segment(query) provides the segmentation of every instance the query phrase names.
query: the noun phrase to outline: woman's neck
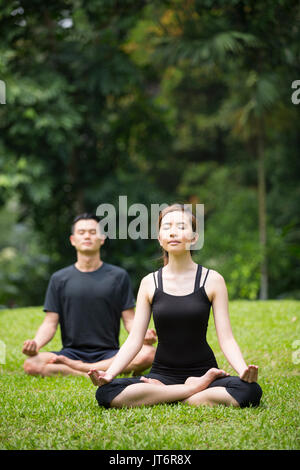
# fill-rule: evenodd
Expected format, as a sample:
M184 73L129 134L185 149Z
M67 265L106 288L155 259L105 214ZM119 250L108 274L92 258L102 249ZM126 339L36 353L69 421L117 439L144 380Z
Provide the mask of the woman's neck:
M173 255L175 254L169 254L168 260L168 264L166 266L166 271L168 271L174 273L182 273L191 270L195 269L196 264L193 260L191 256L190 251L188 251L181 254Z

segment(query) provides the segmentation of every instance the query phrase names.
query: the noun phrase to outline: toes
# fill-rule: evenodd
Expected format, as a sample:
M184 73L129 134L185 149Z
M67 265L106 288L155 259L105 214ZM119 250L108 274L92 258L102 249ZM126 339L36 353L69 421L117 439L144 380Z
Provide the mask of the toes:
M224 377L228 375L230 374L228 374L224 371L221 371L220 375L222 376L220 377Z
M140 379L142 382L149 383L150 381L151 380L143 376L141 377L140 378Z

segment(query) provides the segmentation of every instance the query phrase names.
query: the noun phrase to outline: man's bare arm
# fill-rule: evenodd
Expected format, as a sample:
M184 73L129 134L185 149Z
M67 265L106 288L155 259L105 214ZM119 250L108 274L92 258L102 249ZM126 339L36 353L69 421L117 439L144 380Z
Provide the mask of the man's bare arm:
M45 318L43 322L38 329L34 339L24 341L22 350L23 354L30 356L34 356L34 355L38 354L39 349L51 341L54 336L56 332L59 320L59 315L54 312L47 312Z
M135 312L133 308L129 309L122 312L122 317L125 328L129 334L130 332L133 324ZM144 340L144 344L151 345L157 341L157 337L156 333L154 329L147 329Z

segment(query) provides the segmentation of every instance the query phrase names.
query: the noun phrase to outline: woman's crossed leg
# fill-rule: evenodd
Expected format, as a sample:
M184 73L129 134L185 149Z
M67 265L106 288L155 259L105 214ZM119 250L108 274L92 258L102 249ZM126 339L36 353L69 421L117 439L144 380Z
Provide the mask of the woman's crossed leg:
M135 407L145 405L153 405L161 403L168 403L176 401L182 401L191 405L199 405L203 404L211 406L217 404L239 406L238 402L228 393L224 387L217 387L206 389L213 381L219 378L229 376L223 370L212 368L207 373L200 377L189 377L184 384L166 385L158 380L144 377L140 379L142 383L136 383L129 385L110 401L110 406L115 408L128 407ZM91 370L89 375L94 385L100 385L99 381L101 377L97 370Z

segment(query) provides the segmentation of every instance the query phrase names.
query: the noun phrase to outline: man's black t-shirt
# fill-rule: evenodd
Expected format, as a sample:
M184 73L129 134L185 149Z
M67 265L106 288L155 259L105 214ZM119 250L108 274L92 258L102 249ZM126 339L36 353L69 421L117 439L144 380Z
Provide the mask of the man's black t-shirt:
M98 270L90 272L82 272L72 265L53 273L49 282L44 305L44 311L58 312L61 332L62 343L64 348L74 348L89 352L98 351L105 349L117 349L119 345L119 336L121 315L122 311L134 307L135 301L128 273L124 269L104 262Z

